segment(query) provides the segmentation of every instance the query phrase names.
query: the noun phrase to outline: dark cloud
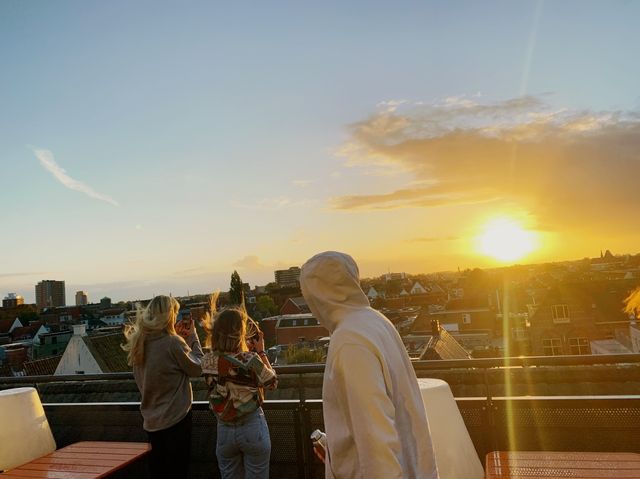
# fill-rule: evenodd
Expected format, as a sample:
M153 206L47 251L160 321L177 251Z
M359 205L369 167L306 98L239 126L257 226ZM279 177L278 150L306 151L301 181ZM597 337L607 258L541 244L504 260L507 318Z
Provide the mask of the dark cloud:
M342 210L429 207L490 201L519 207L536 216L540 224L551 229L570 224L624 224L640 205L637 184L640 177L640 118L636 112L553 111L539 98L523 97L483 106L467 99L454 98L437 105L415 105L406 113L388 109L350 127L351 139L342 151L348 165L407 171L414 175L411 184L397 190L366 195L351 195L332 198L331 205Z

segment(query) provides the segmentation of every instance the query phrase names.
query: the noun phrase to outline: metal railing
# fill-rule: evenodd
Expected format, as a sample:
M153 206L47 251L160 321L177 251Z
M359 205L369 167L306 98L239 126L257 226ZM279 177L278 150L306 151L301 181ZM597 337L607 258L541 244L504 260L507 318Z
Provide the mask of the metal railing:
M640 452L640 389L633 382L631 387L624 385L631 380L640 381L640 354L599 356L528 357L441 361L420 361L413 363L418 377L438 377L450 380L459 410L480 458L492 450L535 450L614 451ZM124 385L135 390L132 373L117 374L0 378L0 389L30 385L41 389L45 410L59 447L81 440L117 440L131 441L146 440L137 402L79 403L55 403L47 400L48 390L61 388L78 398L83 390L94 384L116 389ZM282 366L276 368L280 378L286 378L298 390L295 401L267 401L264 406L272 439L271 477L311 479L323 477L323 468L312 453L309 435L314 428L323 428L322 400L307 400L307 385L321 386L324 364ZM193 477L217 477L217 465L215 456L216 422L205 401L195 401L194 406L191 468ZM570 394L549 396L536 393L527 398L506 388L512 378L533 382L550 375L569 382ZM596 373L616 387L600 395L575 394L585 373ZM463 383L476 382L481 392L468 397L455 393L454 379ZM633 392L617 393L618 386Z
M448 382L455 397L546 395L591 395L636 394L640 389L640 354L622 354L616 355L565 356L553 357L523 357L413 362L417 376L437 378ZM140 399L131 372L122 373L58 376L35 376L0 378L0 389L25 385L37 387L44 402L71 401L81 402L106 400L105 390L117 388L130 393L126 396L116 394L117 400L135 401ZM280 379L279 389L268 395L268 399L320 399L324 364L306 364L275 367ZM195 399L206 399L205 382L196 378L193 382ZM118 381L121 385L105 386L108 381ZM76 389L71 387L72 382L84 385ZM60 394L65 389L69 394ZM80 393L75 399L74 392Z
M469 398L457 399L457 405L479 456L483 461L487 452L494 450L527 450L640 452L640 396L601 396L597 397L529 397L507 398ZM316 428L323 429L322 400L305 401L266 401L264 407L272 443L271 477L315 479L323 477L323 467L314 456L309 438L311 431ZM62 404L45 404L46 414L59 447L81 440L146 441L139 409L139 403L66 403ZM193 407L191 478L219 477L215 454L216 432L216 420L209 411L207 402L195 402Z
M453 369L488 369L510 367L570 366L583 365L640 364L640 354L625 354L597 355L527 356L496 358L447 360L434 360L412 361L416 373L420 378L422 373L428 371L437 371ZM48 375L40 376L0 377L0 383L7 384L27 384L63 381L84 381L118 379L122 380L133 379L133 374L129 371L119 373L88 374L57 376ZM300 375L324 372L325 364L302 364L294 365L274 366L278 375Z

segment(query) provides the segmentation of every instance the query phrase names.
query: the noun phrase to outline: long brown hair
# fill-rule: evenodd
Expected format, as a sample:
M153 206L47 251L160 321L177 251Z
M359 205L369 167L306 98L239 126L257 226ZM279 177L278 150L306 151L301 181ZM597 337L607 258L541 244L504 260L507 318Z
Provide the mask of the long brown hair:
M212 328L210 341L212 350L223 353L233 353L243 351L247 351L246 338L247 321L248 317L246 311L240 307L230 307L222 310L215 315Z

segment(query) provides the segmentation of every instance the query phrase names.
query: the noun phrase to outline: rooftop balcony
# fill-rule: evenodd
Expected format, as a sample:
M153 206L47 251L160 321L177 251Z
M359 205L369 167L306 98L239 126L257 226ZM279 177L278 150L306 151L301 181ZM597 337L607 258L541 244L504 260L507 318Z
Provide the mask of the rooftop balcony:
M414 363L418 376L444 379L450 384L462 417L481 461L491 450L518 450L640 452L640 355L541 357L448 361L422 361ZM136 400L121 401L113 398L136 394L131 374L111 374L95 376L0 378L0 389L30 385L37 388L45 405L45 410L58 447L85 440L146 441ZM272 441L271 473L276 478L323 478L323 467L313 455L309 435L316 428L323 428L322 401L318 399L323 365L303 366L285 366L278 368L282 386L279 399L268 399L264 406ZM196 400L193 407L192 478L218 477L215 453L216 423L205 401ZM196 399L202 398L204 391L201 379L193 382ZM143 477L143 468L139 464L134 477Z

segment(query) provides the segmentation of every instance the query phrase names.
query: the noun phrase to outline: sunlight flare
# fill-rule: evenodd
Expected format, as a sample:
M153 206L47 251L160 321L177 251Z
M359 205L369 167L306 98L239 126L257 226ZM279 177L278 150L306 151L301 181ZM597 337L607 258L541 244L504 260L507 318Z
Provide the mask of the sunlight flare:
M478 239L478 250L483 254L502 262L509 262L518 260L524 257L539 247L536 233L527 230L520 225L517 221L506 218L498 218L488 222L484 227L482 232Z

